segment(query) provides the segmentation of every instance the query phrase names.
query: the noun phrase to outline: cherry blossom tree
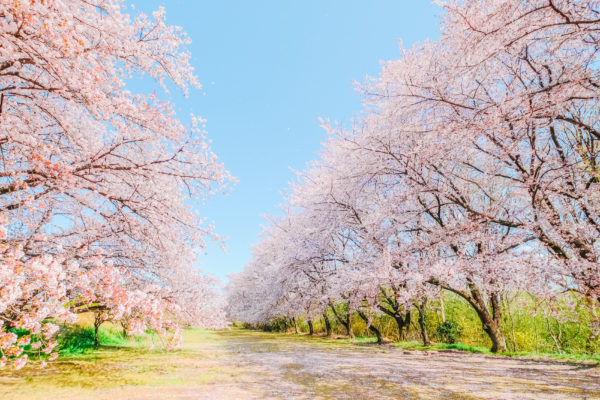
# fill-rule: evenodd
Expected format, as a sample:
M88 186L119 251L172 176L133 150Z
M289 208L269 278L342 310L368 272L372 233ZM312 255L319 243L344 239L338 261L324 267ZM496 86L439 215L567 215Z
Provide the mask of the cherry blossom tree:
M312 276L332 299L349 302L352 310L360 311L365 304L382 312L381 295L390 309L415 306L423 310L428 297L443 288L464 298L476 312L495 352L507 349L502 333L502 298L506 292L524 290L542 297L553 297L560 288L598 299L598 223L597 173L598 151L598 37L599 11L597 1L500 1L459 0L440 3L445 10L441 40L402 50L402 58L386 63L380 76L364 83L365 111L350 128L325 125L331 134L318 162L311 164L291 191L287 234L282 247L275 246L277 268L291 280L320 268L329 273ZM318 301L324 295L304 290ZM387 297L394 291L394 302Z
M598 214L596 193L597 177L597 136L598 51L595 44L598 38L598 3L590 1L550 1L515 2L492 4L484 14L477 10L474 2L451 2L445 5L448 13L446 38L462 57L460 68L484 87L495 89L476 93L473 87L464 93L471 99L471 111L463 110L457 114L456 123L465 125L467 114L477 115L472 124L477 130L494 123L493 138L488 134L481 146L489 158L507 166L510 173L504 178L514 187L522 188L521 195L530 206L530 217L521 221L564 265L574 284L570 287L596 299L599 279L597 266ZM456 39L460 33L472 47L468 50ZM455 97L459 104L466 103Z
M119 0L67 1L6 1L0 2L0 147L1 158L0 205L5 232L1 243L8 257L2 268L0 319L4 322L3 335L10 326L20 326L20 320L35 315L34 324L26 327L36 334L47 317L63 318L67 312L95 311L103 318L130 319L131 333L141 333L147 327L161 331L179 331L165 313L180 315L187 324L201 320L213 325L224 323L213 288L215 282L192 269L197 249L204 247L206 238L218 238L193 209L217 191L222 190L230 178L207 145L201 119L193 116L188 127L177 118L171 104L155 93L133 93L126 85L133 77L144 77L152 85L185 91L199 87L185 47L190 42L180 28L166 25L163 8L148 16L141 13L132 19L125 11L125 3ZM15 265L31 266L21 277L13 272ZM46 272L51 282L38 282Z

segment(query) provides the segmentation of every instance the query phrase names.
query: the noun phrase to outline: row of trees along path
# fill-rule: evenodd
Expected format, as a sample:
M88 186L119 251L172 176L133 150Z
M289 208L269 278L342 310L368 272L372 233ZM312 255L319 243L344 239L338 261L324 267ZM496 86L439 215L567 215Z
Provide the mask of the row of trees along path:
M322 122L329 135L317 160L309 164L289 190L281 217L272 217L243 272L232 277L228 290L230 316L252 324L301 314L313 319L335 304L345 304L345 313L355 312L369 322L379 312L394 316L401 338L409 309L425 310L427 299L437 298L440 290L450 291L463 298L476 313L495 353L507 349L502 330L502 299L507 293L524 292L549 301L567 290L592 300L595 307L600 299L600 277L598 265L600 231L599 172L599 66L600 12L597 1L568 0L500 1L452 0L439 3L444 8L441 39L402 50L402 58L385 63L379 76L360 85L366 108L348 127ZM345 326L349 314L335 316Z

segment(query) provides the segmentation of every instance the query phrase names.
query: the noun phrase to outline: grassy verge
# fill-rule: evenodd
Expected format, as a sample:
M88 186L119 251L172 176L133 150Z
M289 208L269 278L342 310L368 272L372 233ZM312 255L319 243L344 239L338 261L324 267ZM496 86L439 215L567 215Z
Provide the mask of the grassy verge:
M600 364L600 355L594 354L568 353L554 353L542 352L538 353L529 351L493 353L487 347L467 345L459 343L452 344L444 343L436 343L430 346L425 346L420 342L416 341L396 342L388 342L384 345L389 345L406 350L415 351L458 351L477 354L483 354L491 356L505 356L524 359L535 360L544 360L561 362L584 363ZM307 340L324 344L337 345L352 345L375 344L377 341L375 337L368 337L360 336L352 338L345 336L340 336L328 337L321 334L310 336L304 333L295 334L276 332L267 332L268 335L280 338ZM265 334L263 331L240 328L233 329L248 332L255 332L259 336Z
M58 350L61 357L66 357L80 355L95 350L94 341L94 327L75 325L66 325L61 328L57 337L58 341ZM146 337L140 337L126 336L123 331L113 327L100 327L98 336L101 347L125 348L150 347L156 339L153 335Z
M600 355L596 355L573 353L539 353L526 351L518 352L512 352L492 353L487 347L474 346L470 346L458 343L457 344L437 343L430 346L424 346L419 342L411 341L413 342L394 342L393 345L406 350L423 351L461 351L465 352L490 355L491 356L504 356L536 360L549 360L569 362L594 362L600 364Z
M423 346L422 342L414 341L407 341L405 342L385 342L389 345L406 350L415 351L458 351L477 354L483 354L491 356L501 356L532 360L542 360L562 362L600 364L600 355L596 354L568 353L558 353L542 352L538 353L529 351L512 352L492 353L488 347L467 345L459 343L450 344L446 343L436 343L430 346ZM308 340L324 344L339 345L352 345L375 344L377 341L375 337L365 337L361 336L352 338L341 336L327 337L321 334L310 336L303 333L297 334L293 334L277 332L269 332L268 335L292 339ZM236 328L241 331L250 332L256 332L257 335L261 335L265 332Z
M184 330L184 344L181 349L166 351L157 341L155 350L148 349L153 340L131 339L122 336L122 330L109 324L100 328L100 348L95 350L93 344L93 328L84 326L72 325L64 327L58 338L60 345L60 357L56 360L48 363L47 367L40 369L40 361L33 359L22 369L17 371L11 368L0 370L0 399L31 400L54 398L89 400L124 398L155 398L155 389L164 387L172 388L172 392L185 391L192 385L202 385L222 380L227 384L243 372L232 365L224 365L212 350L217 344L211 332L203 329L195 328ZM116 390L121 393L115 397Z

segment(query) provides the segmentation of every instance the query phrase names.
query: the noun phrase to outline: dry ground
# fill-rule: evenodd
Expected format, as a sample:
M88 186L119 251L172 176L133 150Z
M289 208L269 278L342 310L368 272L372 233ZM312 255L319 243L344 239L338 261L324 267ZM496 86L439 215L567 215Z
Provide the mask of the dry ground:
M522 360L457 352L411 352L388 346L358 345L329 340L237 330L218 332L188 330L184 348L178 352L147 351L132 349L104 349L80 357L58 360L42 371L33 364L20 371L0 370L0 399L79 399L220 399L469 399L600 399L600 368L594 365Z

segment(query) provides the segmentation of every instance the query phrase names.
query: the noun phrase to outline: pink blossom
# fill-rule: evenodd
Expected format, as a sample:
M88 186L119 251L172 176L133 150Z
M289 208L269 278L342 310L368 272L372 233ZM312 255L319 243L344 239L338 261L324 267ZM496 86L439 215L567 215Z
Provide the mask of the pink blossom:
M18 370L24 367L27 362L28 357L26 354L19 358L14 361L14 366L15 370Z

